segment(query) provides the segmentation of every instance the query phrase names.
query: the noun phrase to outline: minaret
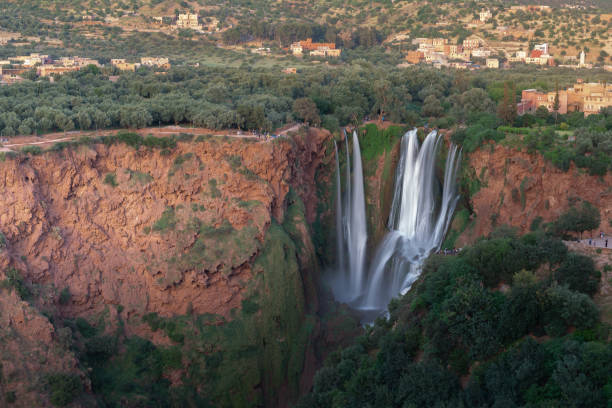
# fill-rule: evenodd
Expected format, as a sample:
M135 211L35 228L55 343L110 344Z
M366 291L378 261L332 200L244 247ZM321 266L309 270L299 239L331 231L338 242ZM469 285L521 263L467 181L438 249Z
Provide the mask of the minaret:
M580 67L584 67L585 65L585 53L583 49L580 54L580 60L579 65Z

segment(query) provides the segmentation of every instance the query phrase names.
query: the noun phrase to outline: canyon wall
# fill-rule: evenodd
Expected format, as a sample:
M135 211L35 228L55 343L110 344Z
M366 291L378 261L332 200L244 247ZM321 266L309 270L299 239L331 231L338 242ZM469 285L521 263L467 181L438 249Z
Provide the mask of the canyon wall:
M591 176L587 172L572 165L569 171L562 171L538 154L530 154L499 145L484 146L469 156L468 165L474 170L470 170L472 182L476 183L478 191L469 198L473 212L471 220L457 241L457 247L474 241L477 237L488 234L497 226L506 225L518 228L520 233L527 233L536 218L540 217L542 223L554 221L573 204L583 201L588 201L600 210L601 224L592 234L596 235L601 231L612 232L610 221L612 217L612 174L608 173L604 176Z
M257 320L263 326L245 331L256 350L263 342L265 351L254 357L253 375L228 386L199 384L200 391L212 400L222 394L229 405L252 404L282 405L295 397L303 368L305 350L316 325L317 297L313 279L317 263L309 227L316 217L317 201L316 174L329 146L330 136L326 131L306 130L290 139L260 142L241 139L200 137L168 149L129 146L122 143L86 144L32 156L20 155L0 161L0 230L4 244L0 249L1 271L15 271L32 294L22 300L8 283L3 291L3 312L0 319L2 333L27 331L37 354L56 350L52 345L60 340L66 321L83 318L107 336L119 325L125 338L137 335L161 346L179 344L185 357L193 350L191 342L211 327L225 327L235 320L248 325ZM2 390L15 390L18 406L25 406L37 398L41 407L49 404L43 388L26 397L23 389L12 385L28 381L18 373L6 384L6 375L15 372L12 363L2 356ZM29 372L78 372L86 385L88 377L78 370L75 357L64 344L65 353L48 364L42 359L23 369ZM173 319L183 319L181 336L159 329ZM208 325L198 326L185 316L212 316ZM232 370L236 364L226 355L224 362L214 367L218 370ZM223 352L224 342L218 339L209 355ZM182 383L180 369L170 380L174 386ZM227 396L234 385L242 390ZM184 368L191 363L184 357Z

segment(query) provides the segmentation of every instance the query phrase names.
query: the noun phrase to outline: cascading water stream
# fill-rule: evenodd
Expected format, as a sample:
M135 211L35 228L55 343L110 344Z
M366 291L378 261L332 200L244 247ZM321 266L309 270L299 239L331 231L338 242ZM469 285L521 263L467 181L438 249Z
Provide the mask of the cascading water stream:
M425 259L433 252L439 250L459 197L456 192L456 177L459 161L457 147L452 144L447 155L441 199L437 204L434 193L435 181L435 162L441 139L434 130L428 135L419 149L416 129L405 134L401 142L400 160L396 173L395 191L388 225L390 230L379 246L374 257L367 286L367 293L361 307L365 309L384 310L391 298L407 291L420 274L420 268Z
M337 142L334 142L336 161L336 238L338 263L339 271L344 274L346 270L345 261L344 223L345 224L342 214L342 203L341 182L339 162Z
M348 243L349 248L350 278L351 276L349 288L351 292L357 295L362 292L365 279L365 262L367 238L366 216L362 165L360 149L357 133L353 132L353 181L352 186L350 222L351 239Z
M347 136L346 143L347 164L345 206L341 205L340 176L337 147L336 151L337 169L337 228L342 225L338 240L340 274L332 286L337 299L350 303L352 307L362 310L372 316L383 313L391 299L401 293L405 293L419 276L422 263L433 252L439 250L459 197L456 191L456 177L461 156L456 146L451 145L447 157L441 196L436 200L435 162L441 139L434 130L425 139L420 149L416 128L402 136L400 158L396 171L394 195L388 223L389 231L376 250L368 271L365 266L367 236L364 191L361 158L357 134L353 133L353 165L352 180Z
M336 299L345 302L353 303L363 293L366 274L365 267L367 236L364 189L362 165L359 141L355 131L352 138L353 148L352 173L348 134L345 133L346 156L346 184L343 207L340 185L340 174L338 150L336 146L336 173L337 177L336 204L336 226L339 232L337 233L338 263L339 274L335 278L332 286Z

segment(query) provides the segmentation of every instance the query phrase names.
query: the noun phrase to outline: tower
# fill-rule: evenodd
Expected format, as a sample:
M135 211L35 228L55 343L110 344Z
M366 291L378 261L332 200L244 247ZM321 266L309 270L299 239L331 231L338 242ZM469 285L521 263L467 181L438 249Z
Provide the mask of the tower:
M583 49L580 54L580 57L579 66L583 67L584 65L585 67L585 53Z

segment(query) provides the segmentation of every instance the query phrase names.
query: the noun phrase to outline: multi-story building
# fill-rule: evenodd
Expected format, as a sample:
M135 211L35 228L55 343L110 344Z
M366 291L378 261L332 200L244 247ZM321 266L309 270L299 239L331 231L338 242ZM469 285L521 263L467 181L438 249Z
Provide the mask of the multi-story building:
M408 51L406 56L405 57L406 61L409 63L413 64L417 64L421 62L425 59L424 53L420 51Z
M31 68L37 65L49 63L52 62L48 55L44 55L36 53L32 53L28 56L22 56L10 57L9 60L16 65L20 65L24 67Z
M201 26L199 23L198 16L197 14L193 14L189 13L183 14L179 14L176 23L176 28L183 29L187 29L200 30Z
M90 65L101 66L97 60L89 58L85 58L76 56L72 57L63 57L58 60L58 65L66 67L71 67L75 66L80 67L84 67Z
M448 43L448 39L444 38L433 38L432 40L432 44L436 52L444 52L445 47Z
M612 84L600 83L585 83L579 79L576 84L571 88L564 90L545 92L539 91L535 89L530 89L522 91L521 102L516 106L520 115L527 113L534 113L539 106L544 106L551 112L555 111L554 107L557 94L559 99L558 113L563 114L576 111L583 112L585 116L599 113L602 108L612 106Z
M541 44L535 44L534 46L534 50L536 50L540 51L544 54L548 54L549 52L549 50L548 43L543 43Z
M476 36L471 36L464 40L462 44L464 49L475 49L480 47L485 44L484 43L483 39Z
M571 97L572 102L579 101L581 100L580 110L584 112L585 116L598 113L603 108L612 106L612 84L608 84L604 82L592 83L585 83L581 80L576 81L578 82L567 92L573 92L575 95Z
M171 65L168 58L158 57L141 57L141 65L143 66L154 67L159 67L165 69L170 69Z
M24 81L25 79L20 76L16 74L2 74L0 71L0 85L9 85L20 82Z
M492 51L488 49L482 48L479 48L471 50L471 55L474 57L484 58L489 57L492 53Z
M296 42L292 44L290 48L291 52L295 55L302 55L304 51L310 51L310 55L314 56L333 57L339 57L341 53L341 49L336 49L335 43L318 43L312 42L312 38L308 38L307 40Z
M339 57L341 53L340 49L331 48L327 47L321 47L314 50L310 51L310 55L312 56L331 57Z
M487 68L498 69L499 67L499 60L496 58L487 58L486 60L486 64Z
M489 9L480 11L479 16L479 20L482 22L486 22L490 19L492 18L492 14Z
M112 65L123 71L134 71L141 66L139 63L129 63L124 59L111 59L111 65Z
M61 75L68 72L72 72L80 70L81 66L74 65L72 66L63 66L55 65L45 64L37 67L37 75L41 77L47 77L53 75L51 74L56 74Z

